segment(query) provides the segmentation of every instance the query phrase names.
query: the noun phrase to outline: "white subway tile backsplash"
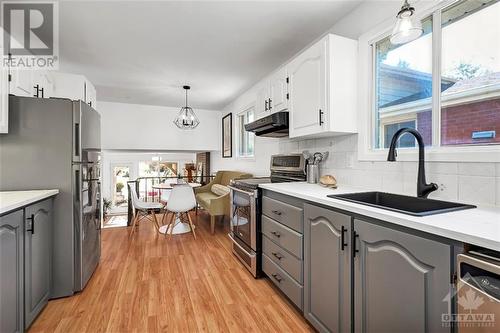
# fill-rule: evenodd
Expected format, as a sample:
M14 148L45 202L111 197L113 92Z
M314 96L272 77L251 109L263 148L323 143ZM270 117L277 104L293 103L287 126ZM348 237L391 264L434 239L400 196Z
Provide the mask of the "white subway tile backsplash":
M432 163L427 162L426 164L425 162L425 169L426 173L443 174L451 174L456 175L458 172L458 165L457 163L449 162L430 162Z
M458 166L458 174L460 175L483 176L485 176L494 177L496 172L495 167L495 163L459 163Z
M399 161L395 162L375 161L359 161L357 155L357 134L344 136L302 140L281 139L279 146L280 153L300 152L308 149L311 153L318 151L322 152L329 151L330 156L321 166L320 171L321 175L332 174L337 178L339 186L346 185L416 196L418 162ZM444 162L427 162L425 165L427 182L433 182L438 184L440 188L436 191L430 194L429 198L464 202L468 203L494 205L500 206L500 163L466 163Z
M480 204L491 205L495 205L496 201L496 186L495 177L471 176L458 176L459 200L466 203Z
M500 206L500 177L497 177L496 180L496 205L499 206Z
M436 174L427 174L427 182L430 183L432 182L438 184L438 190L433 192L429 195L429 198L443 200L447 200L454 201L458 200L458 175Z
M400 194L404 194L404 174L401 172L387 172L382 175L382 191L387 192Z

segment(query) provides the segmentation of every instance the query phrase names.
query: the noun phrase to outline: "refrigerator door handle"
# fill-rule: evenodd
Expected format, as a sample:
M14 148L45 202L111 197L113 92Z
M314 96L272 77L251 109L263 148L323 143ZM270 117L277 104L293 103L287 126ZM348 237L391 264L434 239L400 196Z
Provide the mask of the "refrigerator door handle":
M81 193L80 178L80 170L76 168L74 176L75 178L75 193L74 191L75 197L75 199L79 204L80 200Z

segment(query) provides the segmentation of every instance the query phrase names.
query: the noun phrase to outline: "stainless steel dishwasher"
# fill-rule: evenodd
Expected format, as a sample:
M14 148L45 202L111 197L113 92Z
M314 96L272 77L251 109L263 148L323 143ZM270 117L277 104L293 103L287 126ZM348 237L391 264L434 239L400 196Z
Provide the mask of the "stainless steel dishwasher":
M458 266L457 297L458 308L457 311L457 328L459 333L473 333L500 332L500 253L495 251L480 249L476 249L465 254L459 254L457 260Z

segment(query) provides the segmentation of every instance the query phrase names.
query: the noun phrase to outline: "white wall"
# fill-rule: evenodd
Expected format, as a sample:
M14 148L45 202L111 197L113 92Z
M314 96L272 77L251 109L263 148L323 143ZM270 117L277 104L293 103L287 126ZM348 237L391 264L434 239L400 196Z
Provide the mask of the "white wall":
M151 161L153 156L160 156L161 161L178 162L179 164L179 170L183 169L185 164L195 162L196 158L196 153L163 153L141 152L125 152L104 150L101 157L102 183L101 185L103 197L109 199L111 198L112 188L112 166L126 165L130 164L130 179L133 180L138 177L138 166L140 161Z
M98 110L101 115L102 149L151 150L202 151L214 151L220 149L220 134L221 112L217 111L196 109L194 110L200 121L199 126L193 130L180 130L172 123L179 112L179 108L132 104L106 102L98 101Z
M256 158L249 161L236 158L228 159L221 159L220 152L212 153L212 169L231 168L247 171L256 170L260 172L269 169L270 155L277 153L294 153L308 150L312 152L321 151L329 151L330 156L322 166L321 174L333 174L339 182L340 186L344 184L412 195L416 195L417 162L370 162L358 161L357 156L357 135L304 140L278 139L257 139L255 146ZM441 188L437 191L432 193L429 197L475 204L500 206L500 163L440 163L432 162L426 164L427 181L437 183ZM351 12L331 28L329 32L352 38L356 38L385 22L392 19L401 6L401 1L373 1L369 0ZM226 107L223 111L237 113L243 111L252 101L256 87L252 87L249 91ZM420 5L425 5L429 1L418 1Z

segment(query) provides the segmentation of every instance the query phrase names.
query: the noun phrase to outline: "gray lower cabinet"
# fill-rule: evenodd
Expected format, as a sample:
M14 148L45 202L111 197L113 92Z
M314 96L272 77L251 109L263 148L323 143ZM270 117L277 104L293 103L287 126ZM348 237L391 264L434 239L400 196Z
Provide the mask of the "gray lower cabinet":
M334 211L308 204L304 204L304 224L304 314L307 320L320 332L350 332L351 328L351 243L350 239L351 231L351 217Z
M24 332L23 321L23 225L24 213L22 209L0 217L0 332L5 333Z
M51 237L52 233L51 212L51 208L52 200L46 200L26 207L25 211L26 225L24 237L25 256L24 261L25 265L24 272L24 293L25 297L24 302L25 313L24 317L25 323L25 327L29 327L32 322L47 303L49 298L51 281Z
M450 332L450 328L445 327L441 321L441 315L448 312L448 305L445 301L450 291L450 268L451 246L442 243L360 220L354 219L354 236L356 243L356 250L354 254L354 304L355 332Z

